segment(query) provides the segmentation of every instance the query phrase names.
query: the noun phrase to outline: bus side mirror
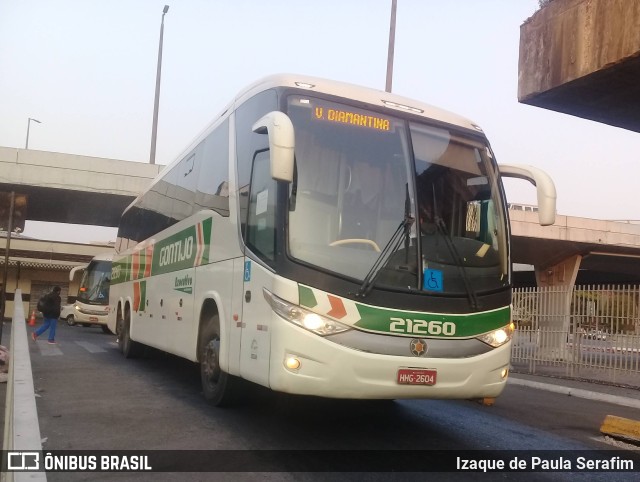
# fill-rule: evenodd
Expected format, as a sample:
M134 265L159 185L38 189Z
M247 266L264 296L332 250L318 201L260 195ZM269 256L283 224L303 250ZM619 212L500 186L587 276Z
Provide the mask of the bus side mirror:
M72 283L73 280L75 275L78 271L86 269L88 265L83 265L81 266L77 266L71 269L69 274L69 278Z
M290 119L285 113L278 111L272 111L264 116L255 123L252 127L253 132L260 134L265 134L269 135L270 163L271 177L276 180L288 182L292 182L293 178L294 164L294 154L295 138L293 125Z
M498 168L502 177L509 177L523 179L528 181L535 185L537 189L538 215L540 225L545 226L554 224L556 212L556 191L554 183L550 176L546 172L532 166L520 165L499 164Z

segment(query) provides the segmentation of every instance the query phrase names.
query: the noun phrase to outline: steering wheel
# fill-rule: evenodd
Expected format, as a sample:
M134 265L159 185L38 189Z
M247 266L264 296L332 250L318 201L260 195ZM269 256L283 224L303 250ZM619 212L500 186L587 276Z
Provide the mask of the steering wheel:
M348 239L345 239L333 241L328 245L332 247L347 244L366 244L370 246L377 252L381 251L379 247L375 241L369 239L357 238L352 238Z

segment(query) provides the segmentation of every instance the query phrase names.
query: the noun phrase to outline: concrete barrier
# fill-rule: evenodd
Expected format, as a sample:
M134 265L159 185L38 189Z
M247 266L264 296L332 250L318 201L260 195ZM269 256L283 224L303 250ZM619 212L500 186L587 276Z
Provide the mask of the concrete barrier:
M640 421L631 419L624 418L612 415L607 415L600 428L601 433L619 439L638 445L640 444Z
M16 289L15 300L12 321L10 348L11 355L5 405L5 422L3 444L3 450L5 454L9 451L22 452L39 452L39 462L42 467L42 447L37 412L25 317L21 289ZM3 462L1 482L46 481L46 473L42 471L8 472L8 462L6 458Z

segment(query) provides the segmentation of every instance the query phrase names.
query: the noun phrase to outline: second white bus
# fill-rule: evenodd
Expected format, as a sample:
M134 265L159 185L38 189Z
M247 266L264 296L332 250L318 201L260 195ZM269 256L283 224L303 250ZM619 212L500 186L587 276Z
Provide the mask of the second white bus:
M83 326L99 325L105 333L111 333L108 327L107 318L109 307L109 295L111 275L111 267L113 252L96 255L85 267L74 268L70 273L71 281L77 271L83 271L73 311L65 318L68 324L79 324Z

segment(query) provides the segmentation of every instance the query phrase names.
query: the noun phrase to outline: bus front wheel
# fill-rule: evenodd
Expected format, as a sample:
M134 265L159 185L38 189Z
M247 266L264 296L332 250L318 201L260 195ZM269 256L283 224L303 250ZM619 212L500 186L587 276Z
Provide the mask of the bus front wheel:
M219 364L220 352L220 344L219 321L218 317L214 315L205 325L201 334L200 345L200 370L203 393L206 401L212 405L217 406L228 406L234 403L237 399L240 380L233 376L228 374L221 369Z

